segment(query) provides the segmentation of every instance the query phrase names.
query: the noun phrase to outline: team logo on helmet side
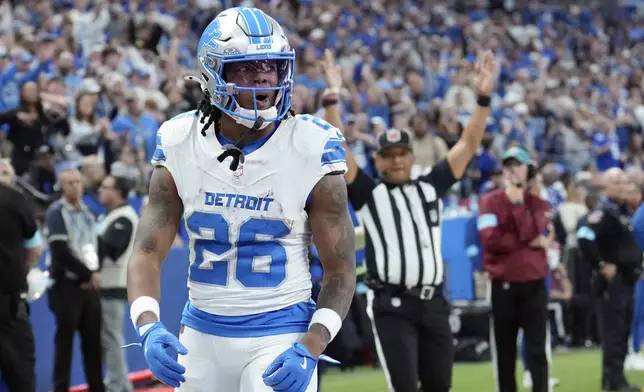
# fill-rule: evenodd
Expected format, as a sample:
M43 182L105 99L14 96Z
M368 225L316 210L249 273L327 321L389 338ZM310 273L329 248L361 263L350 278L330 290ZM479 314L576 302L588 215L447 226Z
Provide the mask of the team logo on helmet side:
M218 19L214 19L211 25L206 28L201 39L204 45L208 46L213 49L217 49L217 45L216 41L223 35L220 29L220 23Z
M391 129L386 132L386 140L391 143L395 143L401 141L402 137L402 135L400 131L396 129Z

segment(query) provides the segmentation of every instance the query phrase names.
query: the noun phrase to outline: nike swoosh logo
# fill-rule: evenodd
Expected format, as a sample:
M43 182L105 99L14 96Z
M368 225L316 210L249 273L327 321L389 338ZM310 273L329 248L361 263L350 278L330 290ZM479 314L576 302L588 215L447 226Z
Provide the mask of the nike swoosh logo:
M307 357L303 358L303 363L299 365L302 367L302 369L306 370L307 366L307 362L306 358Z

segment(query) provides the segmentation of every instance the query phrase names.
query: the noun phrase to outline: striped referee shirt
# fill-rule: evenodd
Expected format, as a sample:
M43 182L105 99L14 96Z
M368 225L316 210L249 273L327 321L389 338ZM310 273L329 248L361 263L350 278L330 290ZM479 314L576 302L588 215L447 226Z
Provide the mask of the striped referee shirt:
M427 285L439 286L443 281L443 262L441 252L441 239L440 214L442 207L441 199L457 180L446 160L442 160L435 165L431 171L405 184L395 185L377 182L360 170L353 183L348 185L348 196L365 227L365 258L368 277L381 283L410 288Z

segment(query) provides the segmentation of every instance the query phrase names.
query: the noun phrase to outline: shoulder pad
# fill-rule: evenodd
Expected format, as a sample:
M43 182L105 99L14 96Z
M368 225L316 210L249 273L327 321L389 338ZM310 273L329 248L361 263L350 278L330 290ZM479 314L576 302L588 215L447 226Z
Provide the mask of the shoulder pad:
M182 142L190 132L195 121L195 117L199 114L195 109L194 111L185 112L176 116L171 119L164 122L158 130L158 140L162 146L167 147L176 145Z
M301 114L303 115L298 115L288 120L295 121L299 128L311 133L318 133L324 135L330 132L340 132L337 128L320 118L309 114Z
M317 166L321 168L321 172L327 174L333 172L346 172L346 152L344 148L345 139L341 131L327 122L321 119L311 115L306 114L296 116L289 121L294 121L293 128L294 132L293 139L297 149Z
M309 153L319 153L324 149L325 145L330 138L344 142L344 136L340 130L323 120L312 115L304 114L290 118L285 121L292 122L291 126L294 132L293 139L297 147Z
M296 131L298 135L298 139L302 138L313 141L325 141L330 138L332 138L344 141L344 136L340 130L322 119L308 114L299 114L287 121L294 121L293 127Z

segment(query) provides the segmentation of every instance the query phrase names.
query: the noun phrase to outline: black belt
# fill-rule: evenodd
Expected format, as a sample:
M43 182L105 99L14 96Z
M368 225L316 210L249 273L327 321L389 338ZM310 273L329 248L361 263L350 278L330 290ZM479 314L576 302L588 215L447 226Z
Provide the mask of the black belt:
M443 285L425 285L408 288L402 286L387 284L378 282L367 286L371 287L376 292L386 293L392 296L401 297L414 297L423 300L430 300L433 298L442 294Z
M431 300L435 296L442 295L442 285L437 286L427 285L423 285L425 286L416 287L406 290L405 295L411 296L418 297L423 300Z

